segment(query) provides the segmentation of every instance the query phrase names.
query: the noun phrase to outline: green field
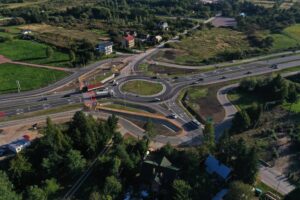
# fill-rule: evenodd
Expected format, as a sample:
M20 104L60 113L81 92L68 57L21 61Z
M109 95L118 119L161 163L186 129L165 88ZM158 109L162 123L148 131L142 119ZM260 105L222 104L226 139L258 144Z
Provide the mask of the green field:
M208 89L206 88L192 87L188 89L188 93L189 99L191 102L195 102L196 101L200 98L202 98L206 97L208 93Z
M254 103L264 103L264 100L255 95L250 94L246 93L242 93L236 90L235 90L228 92L228 99L236 106L241 109L245 109L249 107Z
M16 81L18 80L20 83L21 87L21 91L26 91L40 88L57 81L69 75L65 72L47 69L29 67L21 65L9 64L1 64L0 67L0 93L6 93L17 92L17 86Z
M163 87L160 83L156 83L147 81L139 80L135 80L133 81L129 81L123 85L121 89L122 89L123 92L133 93L133 94L149 96L150 95L154 95L162 91Z
M300 47L300 24L296 24L285 29L284 30L282 34L271 34L271 35L274 39L274 41L272 50L283 50L288 48L299 47Z
M185 64L196 65L202 63L206 59L214 58L226 51L231 52L239 50L248 50L250 47L245 35L243 33L229 29L221 28L214 28L210 30L206 29L207 30L198 31L191 36L183 39L177 43L172 43L171 47L175 49L169 51L161 52L157 55L157 60L164 61L174 62L180 64Z
M16 39L15 40L3 42L0 46L0 55L4 55L6 57L16 61L22 61L36 64L40 64L56 66L65 66L67 65L69 60L69 56L66 54L55 50L52 57L47 59L46 54L46 49L48 46L44 44L38 43L33 41Z

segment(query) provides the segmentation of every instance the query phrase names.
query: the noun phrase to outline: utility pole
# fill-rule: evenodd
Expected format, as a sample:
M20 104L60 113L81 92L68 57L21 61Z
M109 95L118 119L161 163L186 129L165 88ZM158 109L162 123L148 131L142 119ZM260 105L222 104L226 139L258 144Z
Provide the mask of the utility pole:
M22 92L21 91L21 88L19 80L16 80L17 87L18 89L18 93Z

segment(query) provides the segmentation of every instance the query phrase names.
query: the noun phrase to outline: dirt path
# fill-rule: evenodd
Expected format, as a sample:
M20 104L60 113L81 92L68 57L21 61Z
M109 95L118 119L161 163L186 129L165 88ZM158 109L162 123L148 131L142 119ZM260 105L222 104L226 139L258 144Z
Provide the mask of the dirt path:
M0 56L0 64L2 64L6 63L11 62L11 60L1 55Z
M7 58L2 55L0 55L0 64L8 63L12 64L28 66L32 67L43 68L51 69L61 71L69 72L73 72L76 70L74 69L58 67L43 65L29 63L25 62L13 61Z

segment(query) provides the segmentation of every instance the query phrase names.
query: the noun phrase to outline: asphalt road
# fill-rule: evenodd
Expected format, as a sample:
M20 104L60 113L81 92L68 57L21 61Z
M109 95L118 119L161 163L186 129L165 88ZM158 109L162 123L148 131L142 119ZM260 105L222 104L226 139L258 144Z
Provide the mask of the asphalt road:
M77 79L81 76L96 69L100 66L104 64L113 62L118 61L123 58L115 58L113 59L109 59L96 62L85 67L80 68L69 76L66 77L46 87L41 88L36 90L23 92L19 93L15 93L0 95L0 104L2 100L21 99L28 97L39 96L45 94L45 95L66 85Z
M148 97L129 94L125 94L121 92L119 86L106 85L115 92L114 98L119 99L135 103L139 103L149 107L152 107L162 114L168 115L175 114L179 117L176 120L189 132L187 138L182 138L174 139L186 143L190 140L195 144L200 143L194 139L197 138L201 138L202 132L200 127L196 127L195 131L192 121L194 118L188 115L185 110L178 106L175 98L182 89L194 85L204 85L213 84L255 75L269 73L283 69L296 66L300 66L300 57L296 55L272 59L268 61L261 61L232 67L222 68L210 72L200 73L195 75L180 77L176 79L160 79L162 78L153 79L139 74L131 76L121 76L116 80L121 84L133 79L142 79L160 82L165 85L166 89L164 93L154 97ZM73 104L82 102L83 98L81 94L73 94L69 97L64 96L67 93L44 95L34 95L37 93L33 91L32 95L25 95L24 93L22 98L17 98L11 97L7 99L9 95L4 98L1 95L0 102L0 111L5 113L8 116L18 115L34 111L45 110L52 108L59 107L63 105ZM133 63L128 67L135 67L139 62L147 57L138 55L138 59L135 59ZM270 67L273 63L278 63L278 69L274 69ZM91 70L100 65L98 63L88 68ZM166 143L171 138L163 138ZM160 107L160 104L164 104L167 108ZM41 100L46 97L46 100Z

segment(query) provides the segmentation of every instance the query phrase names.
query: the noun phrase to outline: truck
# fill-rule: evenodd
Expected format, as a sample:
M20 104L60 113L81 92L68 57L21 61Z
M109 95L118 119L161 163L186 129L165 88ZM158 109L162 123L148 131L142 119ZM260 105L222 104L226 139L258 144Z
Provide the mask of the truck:
M107 97L111 96L110 92L108 90L105 90L101 91L96 91L96 96L99 97Z

